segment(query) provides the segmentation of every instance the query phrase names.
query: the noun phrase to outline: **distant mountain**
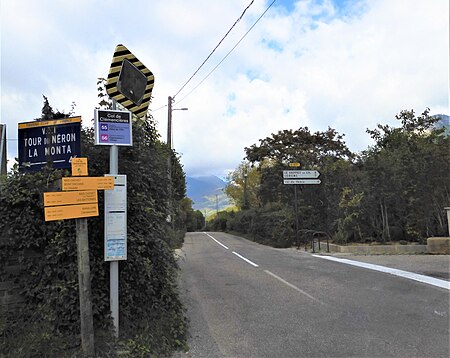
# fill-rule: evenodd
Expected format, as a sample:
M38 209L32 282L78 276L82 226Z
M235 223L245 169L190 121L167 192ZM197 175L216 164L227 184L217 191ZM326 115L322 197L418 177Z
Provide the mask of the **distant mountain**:
M440 119L435 125L436 128L439 129L444 128L444 134L448 136L449 134L450 136L450 116L443 114L438 114L432 117L439 117Z
M187 191L187 196L194 202L193 207L196 210L206 211L210 212L212 211L221 210L229 206L229 202L223 190L225 187L226 183L218 177L211 175L212 176L186 177Z

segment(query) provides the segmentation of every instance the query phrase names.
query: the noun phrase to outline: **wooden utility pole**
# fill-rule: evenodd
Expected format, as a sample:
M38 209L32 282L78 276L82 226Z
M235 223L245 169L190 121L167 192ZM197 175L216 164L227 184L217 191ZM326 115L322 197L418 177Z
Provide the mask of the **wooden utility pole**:
M171 154L172 143L171 138L172 140L172 105L173 99L169 95L168 100L168 116L167 139L167 144L169 149L167 161L167 171L168 179L167 183L168 187L168 205L169 211L168 222L172 223L172 228L174 228L172 213L172 164L171 160L172 152Z
M77 246L78 268L79 292L80 308L81 330L81 343L84 357L94 357L95 353L94 340L93 315L92 308L90 272L88 236L87 218L82 218L80 219L76 219L76 238Z
M169 95L168 100L168 122L167 139L167 143L169 148L173 147L172 146L171 144L172 132L172 105L173 99Z

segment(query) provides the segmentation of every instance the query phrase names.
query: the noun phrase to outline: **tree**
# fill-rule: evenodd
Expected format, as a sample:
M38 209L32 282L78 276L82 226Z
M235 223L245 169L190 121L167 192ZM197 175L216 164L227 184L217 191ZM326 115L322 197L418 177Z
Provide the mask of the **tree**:
M204 227L205 221L203 214L198 210L194 211L192 207L193 203L191 199L185 196L180 202L180 206L181 212L179 216L180 224L182 224L185 231L192 232L199 230Z
M423 242L426 237L445 235L447 231L445 215L443 208L450 205L450 139L443 130L434 128L438 118L429 115L429 108L417 116L413 111L403 110L395 117L400 123L399 128L379 124L375 129L367 131L376 143L358 156L349 151L341 135L331 128L324 132L310 133L307 127L294 131L288 130L280 131L245 149L248 161L255 166L259 179L256 195L259 206L254 210L244 211L229 219L233 228L253 235L257 240L269 243L279 245L273 235L288 223L291 233L293 229L292 211L297 203L300 219L300 229L311 229L328 232L341 242L362 241L393 241L406 240ZM318 169L322 184L298 186L298 200L294 203L293 186L283 184L282 171L289 168L289 162L300 162L303 169ZM239 208L243 208L243 168L241 164L229 177L227 192Z
M249 147L245 148L246 156L249 162L259 164L258 168L261 172L261 182L258 193L259 199L263 205L275 202L281 203L292 202L290 188L283 184L282 175L283 170L289 169L288 164L292 162L300 162L303 169L319 169L338 161L343 160L351 160L355 155L348 149L343 139L343 135L339 134L336 130L329 128L324 132L319 132L311 133L307 127L302 127L297 130L286 130L280 131L276 134L261 140L259 145L255 144Z
M400 112L395 118L401 122L401 127L395 128L384 125L378 125L376 129L367 131L375 141L375 146L363 153L362 162L365 174L364 189L367 194L364 199L365 207L369 210L375 232L381 233L381 240L404 239L419 241L428 236L435 235L441 235L445 233L445 220L442 208L450 203L450 138L442 135L443 131L434 129L434 125L438 119L429 115L429 108L420 115L416 116L413 110Z
M349 187L344 187L342 191L341 198L339 205L339 208L342 212L338 220L337 231L335 238L339 243L346 243L349 241L362 241L363 237L362 230L361 231L362 214L361 205L364 194L360 193L355 194Z
M255 144L249 147L245 148L246 158L252 163L259 162L260 164L264 160L272 160L280 164L287 164L290 162L300 162L310 167L320 166L325 158L345 159L354 157L343 140L343 135L339 134L336 130L329 127L325 132L318 131L312 134L307 127L301 127L297 130L286 130L280 131L276 134L261 140L259 145Z
M234 171L229 173L227 177L227 183L225 187L225 192L229 199L230 198L234 205L241 209L255 208L260 206L260 203L258 199L258 190L260 183L260 171L257 170L256 167L252 166L247 162L242 162Z

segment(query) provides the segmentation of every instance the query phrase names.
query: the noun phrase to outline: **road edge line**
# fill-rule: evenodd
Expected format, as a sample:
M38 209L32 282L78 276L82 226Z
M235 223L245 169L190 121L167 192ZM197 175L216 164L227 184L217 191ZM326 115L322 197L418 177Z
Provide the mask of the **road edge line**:
M376 271L390 274L396 276L405 278L427 284L437 287L447 289L445 290L450 290L450 282L444 280L438 279L432 277L419 274L397 269L391 268L384 266L373 264L357 261L329 256L316 255L312 254L312 256L332 261L373 270Z

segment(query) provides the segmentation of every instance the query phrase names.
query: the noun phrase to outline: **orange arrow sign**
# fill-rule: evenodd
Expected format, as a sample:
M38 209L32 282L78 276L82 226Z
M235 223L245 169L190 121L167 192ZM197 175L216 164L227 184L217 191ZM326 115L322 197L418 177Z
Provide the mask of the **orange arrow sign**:
M55 192L48 192L44 193L44 206L48 206L69 205L76 204L97 203L98 201L97 190L86 190L82 191L77 191Z
M97 216L99 215L98 210L98 203L90 204L73 205L63 206L45 207L45 221L61 220L66 219L83 218Z
M114 177L110 176L104 177L68 177L62 178L62 191L85 190L110 190L114 189Z

